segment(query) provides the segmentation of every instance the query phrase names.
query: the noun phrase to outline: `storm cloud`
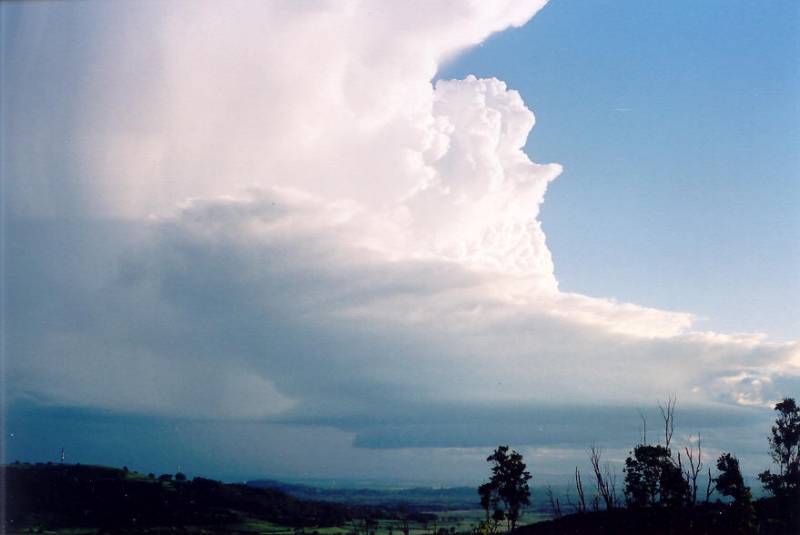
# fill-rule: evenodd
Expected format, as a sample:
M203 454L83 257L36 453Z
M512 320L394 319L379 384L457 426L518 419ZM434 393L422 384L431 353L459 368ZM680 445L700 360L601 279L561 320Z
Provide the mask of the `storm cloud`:
M765 406L800 385L799 343L772 343L760 335L697 332L692 313L668 311L561 291L538 216L549 183L561 173L560 165L533 163L522 149L536 120L519 95L496 78L432 81L441 62L508 27L522 25L542 7L542 1L463 2L345 2L39 3L8 6L19 30L3 37L14 47L11 88L3 98L12 111L6 230L7 330L7 397L12 410L71 410L229 427L254 422L291 429L328 429L344 442L361 449L478 448L509 440L535 448L582 448L595 437L621 448L618 438L637 431L635 410L671 393L678 394L692 429L750 425L769 416ZM67 93L42 88L46 65L56 65Z

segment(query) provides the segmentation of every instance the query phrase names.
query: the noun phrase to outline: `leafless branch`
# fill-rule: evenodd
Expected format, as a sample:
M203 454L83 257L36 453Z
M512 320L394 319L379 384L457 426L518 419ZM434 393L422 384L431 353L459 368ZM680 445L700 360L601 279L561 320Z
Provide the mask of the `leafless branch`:
M586 512L586 505L585 496L580 473L579 469L576 466L575 473L575 479L576 489L578 496L578 512Z
M698 477L703 467L702 458L702 436L698 433L697 438L696 449L688 446L684 448L689 464L689 466L685 472L687 480L690 482L691 488L690 487L691 494L690 496L692 504L696 504L697 500L697 493L698 489L697 482Z
M555 518L559 518L562 516L560 504L559 500L553 494L552 488L548 483L545 493L549 503L551 509Z
M579 512L579 508L577 505L572 502L571 495L571 488L569 485L566 487L565 498L566 504L572 508L575 512Z
M640 409L636 409L642 421L641 435L640 439L640 443L643 445L647 444L647 425L646 418L644 412Z
M604 476L601 467L602 450L593 443L588 452L593 471L595 476L597 491L599 495L603 500L607 509L612 509L614 505L614 498L608 478ZM606 475L611 469L606 464Z
M618 504L618 500L616 488L617 484L617 472L611 470L610 465L606 462L606 481L608 482L610 489L610 494L612 502L612 507L616 507Z
M712 494L714 493L713 479L711 475L711 469L709 466L707 470L708 480L706 492L705 502L708 503Z
M674 430L674 412L677 399L674 394L668 397L665 405L662 405L660 401L658 405L664 424L665 447L669 449Z

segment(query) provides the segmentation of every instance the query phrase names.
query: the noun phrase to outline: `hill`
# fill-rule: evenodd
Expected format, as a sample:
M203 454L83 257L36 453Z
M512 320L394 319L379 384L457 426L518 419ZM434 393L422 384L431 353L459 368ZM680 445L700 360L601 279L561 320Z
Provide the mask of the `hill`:
M523 526L514 530L514 535L596 535L629 534L666 535L676 534L699 535L757 534L762 535L797 535L800 531L797 516L792 514L792 505L782 504L775 498L764 498L753 502L754 516L750 524L741 522L730 504L719 502L699 504L690 508L676 509L664 507L624 508L571 514L558 518Z
M422 511L445 511L475 509L480 509L480 503L475 487L430 488L422 487L394 489L352 488L331 488L289 483L271 480L256 480L246 482L249 486L260 488L274 488L300 499L325 501L354 505L395 508L403 508Z
M85 465L19 463L3 467L6 490L6 532L20 531L28 526L67 527L72 526L94 526L113 531L148 526L224 526L255 519L287 526L321 527L342 525L356 514L368 514L372 511L329 502L298 499L278 489L254 487L242 484L227 484L199 477L187 481L182 475L145 475L123 469Z
M228 484L200 477L187 480L180 474L144 474L126 469L92 465L40 463L17 463L1 466L6 484L6 522L4 532L11 533L48 531L58 533L135 533L177 529L184 532L269 533L276 535L290 535L297 530L328 535L408 533L412 535L447 534L473 532L485 515L477 502L475 488L334 489L264 480L238 484ZM540 520L542 515L532 511L524 518L528 521Z

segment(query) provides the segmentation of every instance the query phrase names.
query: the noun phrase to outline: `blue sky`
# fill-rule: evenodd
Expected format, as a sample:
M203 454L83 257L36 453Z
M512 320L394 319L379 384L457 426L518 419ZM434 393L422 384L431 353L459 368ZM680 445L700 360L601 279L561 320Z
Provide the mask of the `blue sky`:
M766 440L774 400L797 394L800 383L798 202L798 8L791 2L567 2L535 0L426 2L416 5L375 0L355 9L333 3L156 1L3 3L3 189L6 457L48 461L64 447L70 460L221 477L345 478L470 484L482 478L487 450L505 441L522 450L537 474L570 474L593 440L618 464L639 435L639 409L657 420L656 401L677 394L679 445L702 432L709 455L732 448L750 473L767 468Z
M552 1L524 28L506 30L442 68L439 78L460 78L468 74L498 77L519 91L538 119L525 150L537 161L562 163L565 170L548 191L541 217L562 289L616 298L668 309L690 311L708 319L699 325L710 330L763 332L779 339L794 339L800 331L800 120L800 33L800 6L797 2L705 1L652 2L595 0L588 2Z

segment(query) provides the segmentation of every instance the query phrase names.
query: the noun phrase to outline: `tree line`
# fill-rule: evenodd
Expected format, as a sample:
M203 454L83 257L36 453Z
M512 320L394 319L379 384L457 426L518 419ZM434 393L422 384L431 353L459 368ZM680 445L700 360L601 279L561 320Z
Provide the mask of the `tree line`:
M754 503L751 490L745 483L737 456L730 452L723 452L714 463L716 474L704 462L702 437L698 435L682 448L675 447L674 440L676 398L672 396L658 405L661 417L660 439L652 444L647 437L647 422L643 415L640 441L629 453L623 468L622 493L618 489L618 477L609 462L603 463L601 449L593 443L587 451L592 470L591 483L585 486L583 474L577 466L574 473L575 502L568 491L564 505L548 485L545 497L555 519L563 518L565 506L572 506L574 514L614 510L619 518L632 515L684 519L690 527L700 516L718 528L743 533L800 533L800 457L800 409L793 398L786 398L775 405L776 418L768 437L769 451L773 467L759 474L758 478L769 497ZM530 474L521 454L505 446L499 446L486 460L491 463L491 477L477 489L486 518L477 531L494 534L503 527L509 531L514 530L525 507L530 505ZM588 497L586 488L593 485L593 495Z

